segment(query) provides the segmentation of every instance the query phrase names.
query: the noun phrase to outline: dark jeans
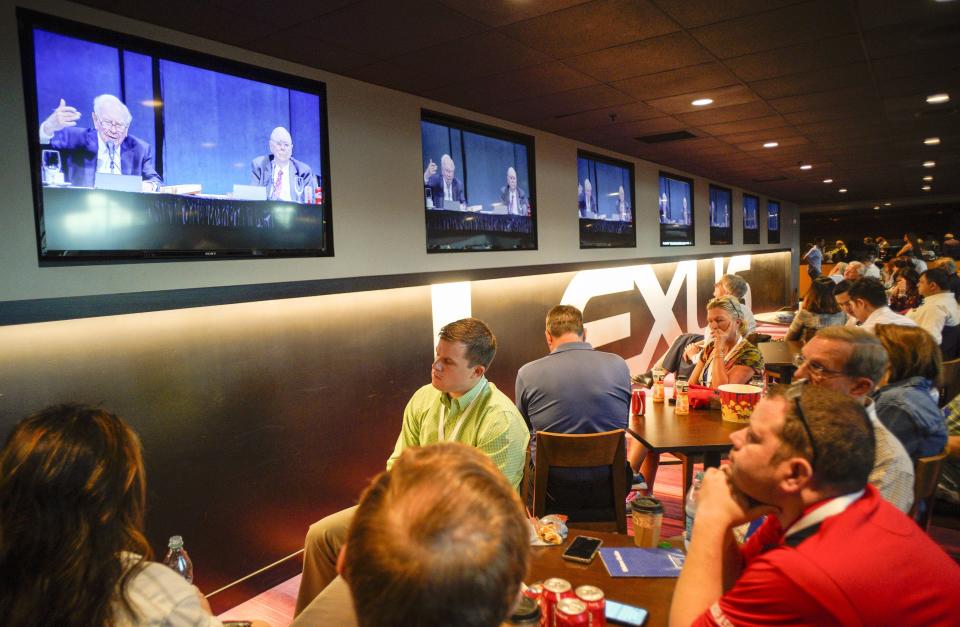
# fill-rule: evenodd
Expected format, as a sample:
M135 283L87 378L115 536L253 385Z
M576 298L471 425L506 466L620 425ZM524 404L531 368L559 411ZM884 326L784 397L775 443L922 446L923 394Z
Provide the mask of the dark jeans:
M599 467L595 468L551 468L548 482L545 513L555 513L566 514L570 522L593 522L609 520L613 517L614 505L611 495L611 483L609 468ZM628 463L624 470L628 492L632 482L633 473ZM620 498L626 498L626 492Z

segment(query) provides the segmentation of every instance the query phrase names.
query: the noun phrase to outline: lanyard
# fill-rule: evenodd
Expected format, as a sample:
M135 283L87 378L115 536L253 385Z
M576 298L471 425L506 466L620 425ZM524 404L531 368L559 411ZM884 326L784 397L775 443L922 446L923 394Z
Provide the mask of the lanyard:
M454 427L450 440L455 442L467 416L476 402L486 389L487 382L485 381L483 386L474 398L461 413ZM445 423L446 409L441 401L440 414L438 428L438 441L442 442L446 441L445 434Z

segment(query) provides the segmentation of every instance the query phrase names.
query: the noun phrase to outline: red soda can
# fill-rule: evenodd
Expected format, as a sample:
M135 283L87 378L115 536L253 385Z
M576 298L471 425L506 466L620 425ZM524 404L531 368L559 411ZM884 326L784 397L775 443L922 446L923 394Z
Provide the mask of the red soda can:
M573 627L586 626L590 624L590 617L585 603L577 598L566 598L560 600L556 606L555 615L555 627Z
M590 620L589 624L594 627L606 625L605 612L605 597L604 593L600 588L590 585L584 585L576 588L575 592L578 599L580 599L586 606Z
M632 398L631 411L632 415L639 415L641 416L645 414L645 390L641 389L634 389L632 392Z
M543 594L543 585L539 583L536 583L528 586L524 585L522 593L523 595L536 601L539 603L541 601Z
M542 585L543 591L541 604L543 623L544 627L556 627L555 611L558 604L561 600L575 597L571 583L566 580L559 578L551 578L544 581Z

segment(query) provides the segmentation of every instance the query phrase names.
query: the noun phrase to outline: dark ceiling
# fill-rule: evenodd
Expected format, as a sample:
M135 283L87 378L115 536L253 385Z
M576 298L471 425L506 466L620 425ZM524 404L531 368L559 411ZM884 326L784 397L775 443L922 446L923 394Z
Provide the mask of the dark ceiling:
M244 0L85 0L83 4L495 116L808 206L872 204L887 200L940 201L960 193L960 1L903 0ZM687 130L694 138L650 145L637 137ZM927 105L926 95L947 91L953 99L947 104ZM931 192L921 192L924 175L934 175ZM698 109L690 101L704 96L715 103ZM924 137L940 137L940 146L924 146ZM777 149L762 148L766 141L779 141ZM924 160L936 160L936 168L923 168ZM801 172L801 162L814 167Z

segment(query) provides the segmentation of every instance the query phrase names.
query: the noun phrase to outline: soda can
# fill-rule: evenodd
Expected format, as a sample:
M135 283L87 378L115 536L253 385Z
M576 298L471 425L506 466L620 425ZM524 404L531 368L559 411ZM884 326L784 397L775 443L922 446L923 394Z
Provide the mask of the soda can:
M564 598L559 601L556 607L555 614L555 627L573 627L586 626L590 625L590 617L585 603L579 599L575 598Z
M555 627L556 623L555 615L555 611L559 601L575 597L571 584L567 580L560 578L551 578L544 581L542 585L543 590L541 606L543 620L542 624L546 627Z
M536 601L539 603L543 595L543 587L541 583L535 583L528 586L524 585L522 593L523 595Z
M645 404L646 392L642 389L634 389L632 392L632 400L631 411L632 415L636 415L643 416L645 413Z
M584 585L576 588L575 593L577 597L585 604L589 618L589 624L594 627L606 625L605 612L605 597L604 593L599 587L590 585Z

